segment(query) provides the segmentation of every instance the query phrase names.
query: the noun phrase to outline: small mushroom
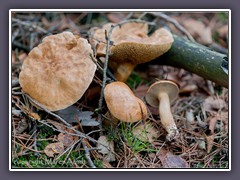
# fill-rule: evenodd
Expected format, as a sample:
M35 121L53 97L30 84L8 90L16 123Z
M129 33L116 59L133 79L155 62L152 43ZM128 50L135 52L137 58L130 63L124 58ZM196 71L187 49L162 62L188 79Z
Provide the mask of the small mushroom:
M114 70L115 76L118 81L126 81L129 76L136 65L148 62L160 56L169 50L174 40L171 33L167 30L163 28L158 29L150 36L148 36L148 23L141 23L129 22L113 29L110 39L113 43L110 49L109 63L110 67ZM97 57L98 56L102 57L106 55L106 42L105 31L109 31L112 24L108 23L100 29L93 31L92 40L91 42L93 46L96 46Z
M171 81L165 80L160 80L162 81L158 81L151 85L145 97L146 100L148 104L154 107L158 107L159 109L159 113L162 125L166 130L168 134L166 138L169 142L170 141L175 138L178 137L179 133L171 112L170 103L176 99L178 95L179 90L178 85Z
M74 35L70 32L64 32L59 34L48 36L43 39L41 44L31 50L28 56L24 61L22 67L19 77L19 81L22 88L22 91L28 94L37 102L50 111L56 111L64 109L73 104L80 99L87 89L92 81L96 70L96 65L93 61L90 56L93 52L90 45L87 40Z
M137 98L133 93L131 90L125 83L117 81L118 82L113 82L107 85L106 86L104 90L104 95L107 106L111 114L116 118L121 121L128 122L134 122L142 120L145 120L147 117L147 110L146 106L141 99Z

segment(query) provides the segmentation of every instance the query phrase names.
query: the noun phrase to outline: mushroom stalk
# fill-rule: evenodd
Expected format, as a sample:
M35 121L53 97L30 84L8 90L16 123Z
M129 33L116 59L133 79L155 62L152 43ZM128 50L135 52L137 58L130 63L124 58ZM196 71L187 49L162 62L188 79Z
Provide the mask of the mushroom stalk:
M117 80L120 81L125 82L128 78L133 70L135 66L136 65L134 65L130 63L121 63L123 64L119 64L117 67L117 69L115 73L114 74Z
M166 138L169 142L170 141L176 136L179 134L177 127L173 118L173 116L171 112L170 103L169 97L167 93L166 93L163 92L158 95L159 105L159 113L161 120L161 122L163 126L166 130L168 134Z

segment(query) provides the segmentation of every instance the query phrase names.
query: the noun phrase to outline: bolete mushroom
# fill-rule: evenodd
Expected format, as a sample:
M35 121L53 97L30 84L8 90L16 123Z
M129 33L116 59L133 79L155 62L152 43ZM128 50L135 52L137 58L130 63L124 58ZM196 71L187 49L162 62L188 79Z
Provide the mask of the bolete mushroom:
M104 90L104 97L108 108L111 114L112 115L116 118L121 121L128 122L136 122L141 120L145 120L147 117L147 110L146 106L143 101L135 96L131 90L125 83L117 81L118 82L113 82L107 85L106 86Z
M148 104L154 107L158 107L159 109L159 113L162 125L168 133L166 137L167 140L170 141L175 138L178 137L179 133L171 112L170 103L176 99L178 95L179 89L177 84L171 81L165 80L160 80L151 85L145 97L146 100Z
M148 62L160 56L169 50L174 40L171 33L167 30L163 28L158 29L150 36L148 36L148 23L142 23L131 22L123 24L119 27L115 27L112 32L110 39L114 44L110 47L109 65L114 71L115 78L119 81L126 81L129 76L136 65ZM109 23L100 28L93 31L91 44L96 47L97 56L102 57L106 55L106 44L105 31L109 31L113 24Z
M48 36L43 39L41 44L31 50L28 56L23 63L19 77L19 81L23 91L32 97L36 101L42 105L42 106L50 111L57 111L65 108L73 104L80 99L91 83L96 70L96 64L92 60L90 56L93 52L90 45L87 40L74 35L70 32L64 32L62 33Z

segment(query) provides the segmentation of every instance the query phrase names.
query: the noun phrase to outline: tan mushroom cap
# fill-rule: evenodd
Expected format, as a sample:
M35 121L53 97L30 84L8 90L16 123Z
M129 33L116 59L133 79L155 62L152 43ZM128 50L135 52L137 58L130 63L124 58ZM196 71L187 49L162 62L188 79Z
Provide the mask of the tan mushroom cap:
M104 95L107 106L111 114L116 118L122 121L129 122L135 122L141 120L145 120L147 117L147 110L146 106L141 99L137 98L133 93L131 90L125 83L116 81L118 82L113 82L107 85L104 90Z
M55 111L63 109L73 104L80 99L91 83L96 70L96 66L89 55L94 53L93 52L89 43L85 39L75 36L70 32L65 32L58 34L45 37L40 44L31 51L22 66L22 69L19 76L19 81L23 91L31 96L35 100L46 108L51 111Z
M158 98L159 94L163 93L167 93L169 97L170 102L174 101L177 97L179 92L179 89L177 84L171 81L167 80L160 80L151 85L149 89L146 94L145 98L148 104L152 106L153 107L159 107L159 102Z
M114 45L110 48L111 53L110 58L116 62L125 62L127 61L133 64L138 64L147 62L156 58L163 54L169 50L174 40L171 33L167 30L163 28L157 30L150 36L147 35L148 31L148 23L141 23L129 22L113 29L112 34L110 38ZM97 55L102 56L106 55L106 47L105 30L109 31L112 24L108 23L101 28L103 29L98 29L94 31L92 43L93 42L94 45L98 44L97 49Z

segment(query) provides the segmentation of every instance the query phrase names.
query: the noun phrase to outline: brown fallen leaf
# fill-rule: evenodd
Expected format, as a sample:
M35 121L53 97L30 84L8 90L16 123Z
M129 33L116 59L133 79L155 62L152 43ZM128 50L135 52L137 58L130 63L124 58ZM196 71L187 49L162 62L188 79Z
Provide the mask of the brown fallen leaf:
M54 154L59 154L63 152L64 150L64 146L62 142L56 142L58 143L53 143L49 144L45 147L44 152L48 157L54 157Z
M126 13L119 13L115 12L117 13L109 13L108 12L107 17L111 22L116 23L117 23L125 19L127 15Z
M173 155L172 153L168 152L163 162L162 163L164 168L189 168L189 164L182 158L179 156Z
M193 115L193 110L191 109L190 109L185 112L186 122L185 120L186 125L185 123L187 129L192 131L193 130L196 128L197 122L195 120L194 113Z
M208 120L209 129L211 133L209 136L206 136L207 148L207 153L210 153L214 144L215 133L214 131L216 127L216 125L218 121L219 120L223 122L224 124L224 131L228 132L228 112L222 112L219 114L214 113L214 117L210 117Z
M98 152L102 154L104 156L103 159L103 160L107 162L111 162L116 160L115 155L113 152L114 152L114 145L113 141L109 141L106 136L100 136L98 140L97 148L99 149Z
M219 121L220 119L223 123L224 125L224 129L227 133L228 131L228 129L229 117L228 118L229 113L227 112L221 112L218 118L219 118Z
M27 56L27 54L25 52L21 52L18 57L18 59L21 61L19 62L23 62Z
M204 100L203 105L204 110L210 112L212 111L221 109L227 106L226 102L223 100L219 98L215 98L211 96L210 96Z
M26 119L24 118L22 118L18 123L18 124L15 130L16 134L20 134L28 128L28 124Z
M11 61L12 59L12 63L13 65L16 61L16 56L14 51L13 50L11 54L12 56Z
M145 97L143 96L145 96L147 91L148 91L149 88L150 87L144 84L142 85L140 85L134 90L133 91L136 97L140 98L141 99Z
M221 38L226 38L228 35L228 25L225 25L217 29L217 33L219 34Z
M60 133L57 138L59 142L62 142L64 146L68 147L69 146L73 144L74 142L74 137L68 134L64 133Z
M184 159L179 156L173 154L167 150L165 149L161 149L157 155L161 162L163 166L163 168L189 168L189 164Z
M208 45L212 43L212 36L211 29L203 24L203 22L197 20L191 19L187 19L183 21L183 24L184 26L189 32L198 42L203 44Z
M64 125L57 122L53 120L49 119L47 119L46 122L51 125L52 125L57 129L63 131L67 130L66 129L66 127Z
M166 155L169 151L165 148L161 147L161 148L157 154L156 154L159 160L160 158L161 162L164 160Z
M212 149L214 142L215 135L214 130L217 122L217 118L216 116L214 117L210 117L209 122L209 129L211 133L209 134L211 135L206 136L207 148L207 153L210 153Z
M179 94L186 93L184 94L188 93L191 93L196 90L198 89L196 88L198 88L196 84L188 84L180 88L179 93Z
M149 87L149 86L142 84L144 85L140 85L134 90L133 91L136 97L141 98L139 99L144 99L145 96L147 91L148 91ZM153 107L149 105L147 106L152 115L158 115L159 113L159 112L158 108Z

